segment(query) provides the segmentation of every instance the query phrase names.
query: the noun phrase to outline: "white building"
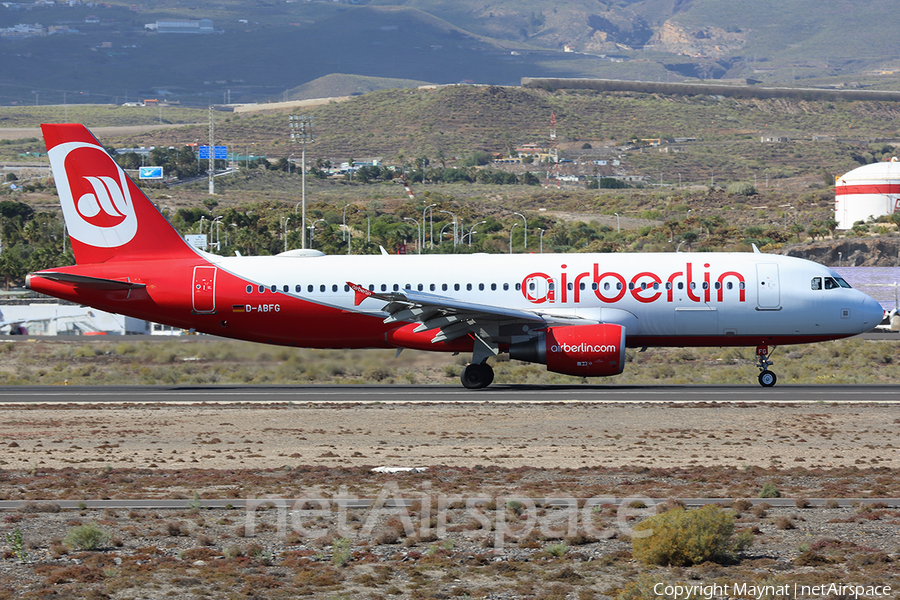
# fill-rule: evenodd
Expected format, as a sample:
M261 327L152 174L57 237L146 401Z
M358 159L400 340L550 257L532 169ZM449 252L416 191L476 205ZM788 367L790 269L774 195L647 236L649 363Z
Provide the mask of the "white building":
M838 223L837 229L851 229L855 222L892 214L900 208L900 163L895 156L890 162L882 162L861 166L837 178L835 184L836 202L835 219Z
M142 320L102 311L88 307L70 304L46 303L34 303L30 304L20 304L0 305L0 334L55 335L129 335L150 333L150 328L147 322Z

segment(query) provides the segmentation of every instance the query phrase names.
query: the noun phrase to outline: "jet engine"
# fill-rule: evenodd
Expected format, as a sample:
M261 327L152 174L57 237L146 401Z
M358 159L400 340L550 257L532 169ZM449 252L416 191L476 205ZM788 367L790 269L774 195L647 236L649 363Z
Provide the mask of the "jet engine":
M547 365L548 371L577 376L606 376L617 375L623 371L625 362L625 328L616 324L596 324L590 325L550 327L530 341L509 345L509 354L511 359L543 364Z

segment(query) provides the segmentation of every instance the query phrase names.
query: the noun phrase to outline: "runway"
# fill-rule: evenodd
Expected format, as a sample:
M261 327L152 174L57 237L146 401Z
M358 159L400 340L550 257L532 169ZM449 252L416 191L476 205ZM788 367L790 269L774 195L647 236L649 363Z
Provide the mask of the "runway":
M270 386L250 385L228 386L0 386L0 404L131 403L298 403L311 404L346 403L684 403L900 403L900 385L779 385L770 389L749 383L744 385L671 385L625 386L603 385L495 385L483 390L470 390L454 385L427 386L417 385L328 385Z

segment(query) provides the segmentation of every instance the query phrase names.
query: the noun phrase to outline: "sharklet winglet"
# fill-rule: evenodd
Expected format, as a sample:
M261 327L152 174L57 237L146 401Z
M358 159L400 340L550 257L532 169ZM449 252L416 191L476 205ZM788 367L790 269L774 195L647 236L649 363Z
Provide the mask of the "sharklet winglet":
M354 292L354 305L359 306L363 300L374 295L373 292L358 284L353 283L348 281L347 284Z

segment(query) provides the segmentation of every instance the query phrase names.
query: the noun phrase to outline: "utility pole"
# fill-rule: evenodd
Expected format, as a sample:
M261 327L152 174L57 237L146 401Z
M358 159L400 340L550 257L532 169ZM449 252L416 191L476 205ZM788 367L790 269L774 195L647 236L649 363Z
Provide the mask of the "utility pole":
M305 224L307 220L306 216L305 187L305 155L307 142L311 142L315 141L314 128L314 120L312 116L306 115L289 115L290 138L292 143L299 141L302 147L301 170L301 203L302 209L301 222ZM301 248L306 250L306 237L304 228L301 228Z
M213 107L209 106L209 157L208 180L208 192L211 196L215 194L214 176L215 176L214 139L214 116Z

